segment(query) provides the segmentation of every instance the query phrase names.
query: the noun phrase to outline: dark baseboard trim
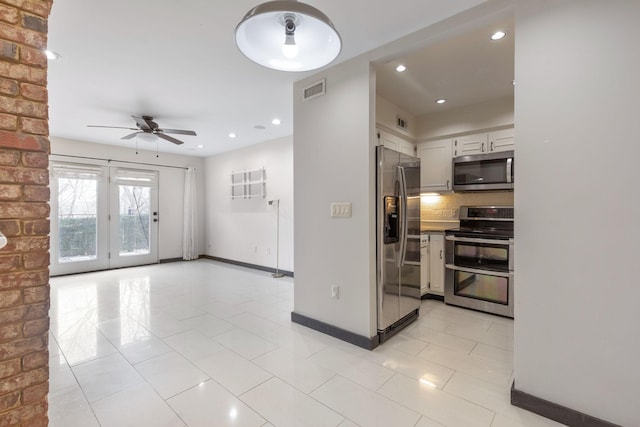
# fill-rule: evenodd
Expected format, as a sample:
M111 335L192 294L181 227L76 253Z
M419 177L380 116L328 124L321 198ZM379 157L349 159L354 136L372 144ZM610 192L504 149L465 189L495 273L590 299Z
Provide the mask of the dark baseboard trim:
M166 263L179 262L183 261L183 258L170 258L168 259L163 259L159 260L159 263L162 264Z
M440 301L444 301L444 296L435 294L431 294L427 293L428 294L422 295L421 299L423 300L427 299L431 299Z
M206 255L200 255L200 258L203 258L224 263L235 265L248 268L274 273L276 272L276 269L269 267L262 266L243 262L222 258ZM290 271L278 270L282 275L289 277L294 277L294 273Z
M622 427L620 426L560 405L515 389L515 381L511 390L511 404L542 416L571 427Z
M359 335L354 333L337 327L308 317L291 311L291 318L292 322L297 323L310 328L357 346L368 350L372 350L379 345L379 338L377 335L371 338Z

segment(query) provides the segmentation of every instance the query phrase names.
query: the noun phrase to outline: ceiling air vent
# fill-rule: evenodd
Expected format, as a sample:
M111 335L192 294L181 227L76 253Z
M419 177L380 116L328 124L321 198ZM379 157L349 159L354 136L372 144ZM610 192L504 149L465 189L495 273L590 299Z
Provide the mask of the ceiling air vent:
M396 116L396 127L400 129L407 130L408 130L408 122L404 119L399 116Z
M308 100L321 96L325 94L325 89L326 79L322 79L322 80L307 87L303 89L303 100L307 101Z

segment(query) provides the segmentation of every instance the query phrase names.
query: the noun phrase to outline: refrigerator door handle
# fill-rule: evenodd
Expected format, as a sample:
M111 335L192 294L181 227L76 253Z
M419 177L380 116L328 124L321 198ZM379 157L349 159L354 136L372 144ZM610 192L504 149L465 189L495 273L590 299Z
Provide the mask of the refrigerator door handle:
M396 259L396 263L397 267L402 267L405 263L408 229L407 206L407 193L405 169L401 166L397 166L396 168L400 191L400 201L399 199L401 221L400 226L400 244L399 255Z

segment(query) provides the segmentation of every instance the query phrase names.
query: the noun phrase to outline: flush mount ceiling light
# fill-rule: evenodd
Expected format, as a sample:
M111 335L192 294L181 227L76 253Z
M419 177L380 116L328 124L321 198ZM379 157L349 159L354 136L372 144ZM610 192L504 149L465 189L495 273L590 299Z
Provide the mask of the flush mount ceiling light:
M246 57L264 67L284 71L310 71L324 66L335 60L341 50L341 38L329 18L318 9L296 0L280 0L267 2L257 6L249 11L235 29L235 39L237 47Z
M396 71L400 73L406 71L407 67L405 65L401 64L399 65L395 68Z
M435 102L438 104L444 104L446 101L446 99L440 98L441 99L437 99Z

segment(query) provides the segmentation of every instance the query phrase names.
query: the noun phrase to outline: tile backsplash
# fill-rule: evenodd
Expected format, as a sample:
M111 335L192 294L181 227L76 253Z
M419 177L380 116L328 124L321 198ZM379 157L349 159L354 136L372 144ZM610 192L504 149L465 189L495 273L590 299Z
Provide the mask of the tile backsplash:
M424 223L444 223L457 222L459 218L459 210L460 206L475 205L503 205L512 206L514 202L514 193L510 191L503 191L499 192L483 192L455 193L433 196L421 196L421 221Z

